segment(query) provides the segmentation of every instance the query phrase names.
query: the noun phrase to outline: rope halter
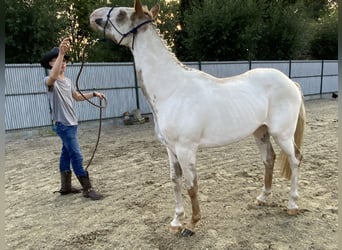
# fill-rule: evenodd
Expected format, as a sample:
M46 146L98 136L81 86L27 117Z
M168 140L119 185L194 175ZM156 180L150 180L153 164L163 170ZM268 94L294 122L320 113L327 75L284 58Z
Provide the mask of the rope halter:
M121 38L119 42L118 41L118 45L120 45L124 38L131 34L133 35L132 47L132 51L134 48L134 40L135 36L137 33L139 28L145 25L146 24L151 23L154 21L151 19L147 20L143 22L132 28L132 29L125 33L120 32L120 31L113 23L110 18L111 17L111 13L114 8L115 7L110 7L112 8L108 11L107 16L106 22L104 27L103 32L104 39L106 39L106 28L108 23L110 23L113 28L121 35Z

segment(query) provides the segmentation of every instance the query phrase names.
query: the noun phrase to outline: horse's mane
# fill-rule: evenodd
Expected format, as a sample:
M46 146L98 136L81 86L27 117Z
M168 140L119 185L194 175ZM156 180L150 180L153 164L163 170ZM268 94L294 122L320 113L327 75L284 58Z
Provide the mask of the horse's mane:
M168 44L162 33L161 33L159 28L153 22L153 26L154 30L159 37L161 41L167 49L167 50L172 58L173 58L176 63L184 69L190 71L196 70L193 68L191 68L184 64L177 58L175 54L172 50L172 49Z

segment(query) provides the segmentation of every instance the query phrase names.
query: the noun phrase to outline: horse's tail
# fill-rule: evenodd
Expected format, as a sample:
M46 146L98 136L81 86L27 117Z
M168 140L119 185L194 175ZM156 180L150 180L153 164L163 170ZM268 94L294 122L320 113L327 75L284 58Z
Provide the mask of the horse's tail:
M302 100L301 106L297 122L296 131L295 129L294 139L295 145L297 148L299 152L300 150L304 136L304 132L306 120L304 101ZM289 180L291 177L292 171L288 160L288 156L281 150L279 157L279 162L281 169L281 176Z

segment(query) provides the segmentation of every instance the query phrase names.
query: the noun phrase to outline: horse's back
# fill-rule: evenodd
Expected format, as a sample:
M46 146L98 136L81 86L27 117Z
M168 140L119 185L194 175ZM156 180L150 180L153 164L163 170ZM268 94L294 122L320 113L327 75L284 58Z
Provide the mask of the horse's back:
M248 71L236 77L239 78L245 77L244 82L252 87L253 86L262 90L267 94L274 95L280 95L283 93L287 95L292 94L296 98L300 92L297 85L288 77L284 73L279 70L272 68L257 68Z

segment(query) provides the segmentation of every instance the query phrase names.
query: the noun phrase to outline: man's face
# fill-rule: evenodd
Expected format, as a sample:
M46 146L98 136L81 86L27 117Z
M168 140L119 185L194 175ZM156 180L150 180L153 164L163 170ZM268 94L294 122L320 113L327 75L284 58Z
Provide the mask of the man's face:
M66 68L67 60L65 59L63 59L62 68L61 66L61 71L63 71L64 72ZM53 67L55 63L57 58L53 58L49 63L51 66L52 67Z

